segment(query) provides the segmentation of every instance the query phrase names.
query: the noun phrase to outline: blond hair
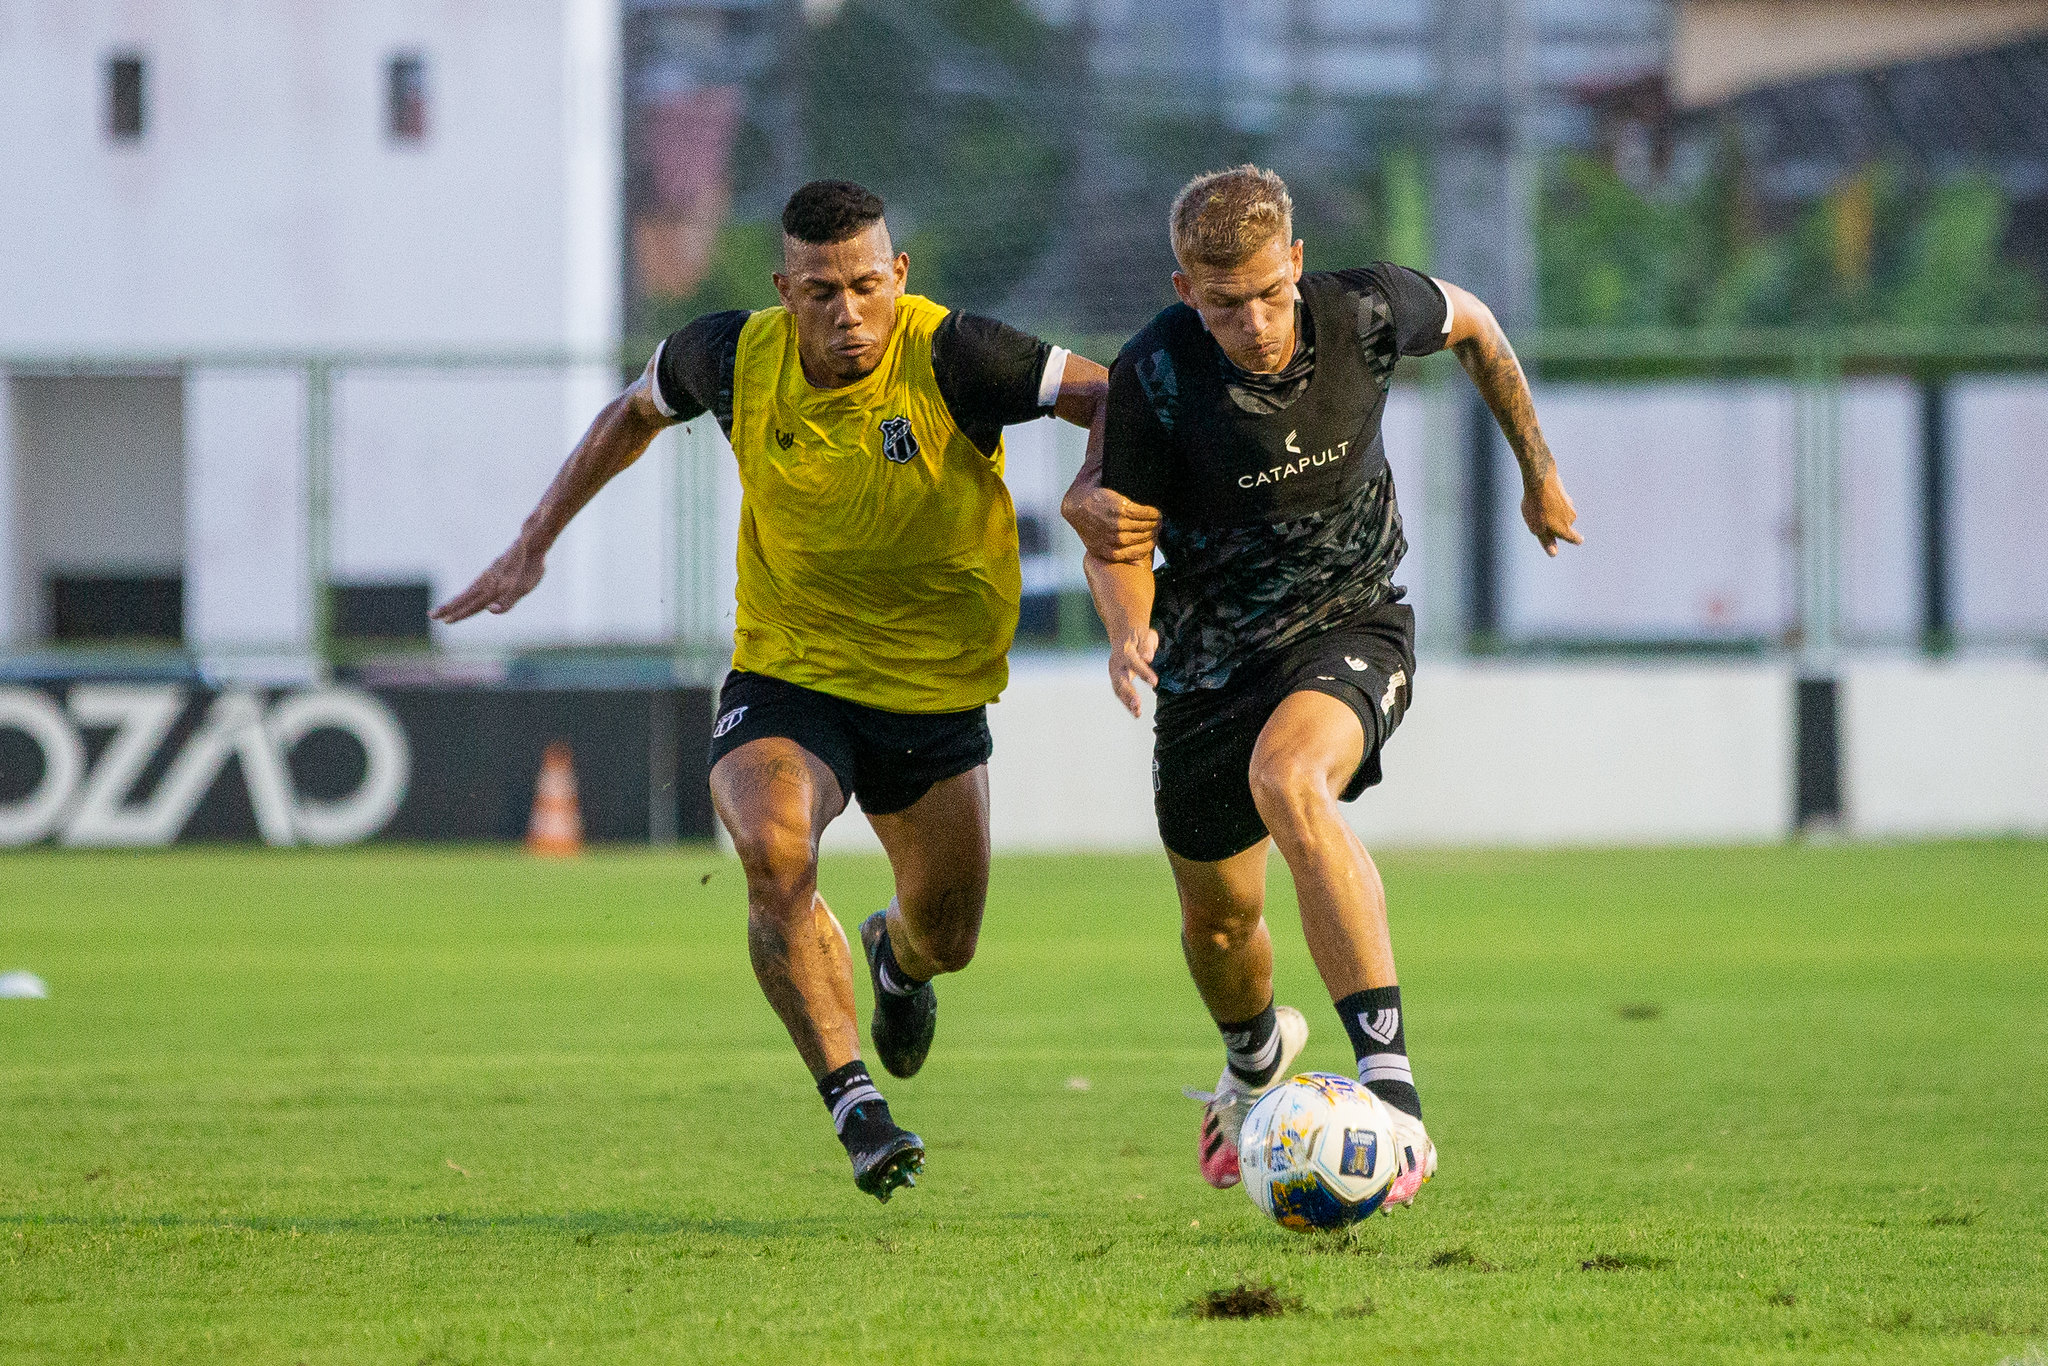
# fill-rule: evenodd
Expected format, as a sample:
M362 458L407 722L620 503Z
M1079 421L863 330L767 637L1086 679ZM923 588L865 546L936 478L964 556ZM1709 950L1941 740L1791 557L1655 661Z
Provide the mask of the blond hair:
M1285 242L1292 242L1292 200L1284 181L1276 174L1249 164L1203 174L1190 181L1173 200L1169 220L1171 245L1183 269L1196 264L1227 269L1240 265L1278 236Z

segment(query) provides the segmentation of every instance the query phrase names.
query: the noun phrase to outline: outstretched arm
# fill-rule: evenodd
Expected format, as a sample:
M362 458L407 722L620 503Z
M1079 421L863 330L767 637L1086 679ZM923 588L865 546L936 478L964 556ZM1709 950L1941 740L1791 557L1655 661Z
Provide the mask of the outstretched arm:
M1452 311L1449 345L1493 413L1520 466L1524 487L1522 513L1526 524L1549 555L1556 556L1558 541L1581 545L1584 537L1575 529L1576 510L1559 477L1554 460L1539 427L1527 381L1505 333L1487 306L1469 291L1439 280Z
M484 610L502 614L534 589L543 577L545 556L568 523L608 481L637 461L661 429L672 424L656 405L652 393L654 361L650 360L647 370L620 395L602 409L557 474L509 548L467 588L432 611L432 618L451 625Z

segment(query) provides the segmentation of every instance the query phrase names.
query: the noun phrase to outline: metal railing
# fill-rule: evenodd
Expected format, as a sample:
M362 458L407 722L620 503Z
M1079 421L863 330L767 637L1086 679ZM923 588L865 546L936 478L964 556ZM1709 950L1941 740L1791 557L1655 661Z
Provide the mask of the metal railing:
M632 342L616 350L574 350L561 348L275 349L260 348L119 353L46 352L0 356L0 376L30 378L86 378L175 377L197 371L251 371L295 374L301 382L304 408L300 432L303 488L305 602L301 605L309 628L306 641L277 642L284 651L304 651L318 676L362 653L336 641L333 616L335 376L348 371L541 371L558 373L600 367L625 373L641 369L653 346ZM144 663L162 651L125 651Z
M1955 620L1951 486L1954 468L1947 421L1949 391L1957 379L1998 374L2048 374L2048 326L1903 327L1583 330L1549 328L1516 339L1516 350L1538 381L1642 383L1771 379L1792 384L1797 391L1793 458L1797 623L1788 638L1763 645L1792 651L1806 669L1823 669L1849 644L1842 622L1841 522L1843 389L1849 379L1888 376L1910 381L1919 389L1917 578L1921 596L1918 644L1928 654L1943 654L1965 642ZM1557 642L1505 640L1497 613L1500 567L1488 528L1467 509L1465 552L1476 573L1493 576L1495 614L1467 614L1466 647L1480 653L1555 646ZM1472 398L1461 417L1468 482L1498 478L1503 456L1484 407ZM1449 359L1433 358L1423 366L1430 383L1443 383L1455 368ZM2048 648L2048 641L2026 638L1979 642ZM1641 650L1643 643L1613 642L1615 648Z
M1771 377L1796 384L1797 631L1777 648L1794 647L1803 662L1819 667L1842 646L1839 547L1842 386L1846 377L1884 373L1911 378L1923 394L1919 577L1923 600L1921 644L1935 652L1955 645L1944 408L1948 383L1959 376L2016 371L2048 373L2048 327L1982 327L1949 331L1899 328L1593 331L1541 330L1518 340L1518 352L1539 379L1643 382ZM358 651L336 637L333 619L336 379L364 371L484 372L601 370L624 379L640 369L653 344L643 338L602 352L539 348L462 348L202 351L123 354L28 354L0 356L0 374L29 377L174 376L204 370L294 372L303 386L302 450L306 640L288 643L323 671L356 658ZM720 565L731 549L718 543L717 498L724 444L707 418L673 438L669 590L674 604L669 652L690 675L703 674L724 647ZM1475 579L1463 605L1465 648L1487 652L1528 646L1503 639L1498 616L1501 566L1492 528L1467 503L1459 549ZM1432 458L1463 458L1466 481L1500 479L1505 457L1489 438L1472 440L1473 424L1489 421L1475 401L1452 402L1453 425L1463 432ZM1432 359L1416 373L1425 386L1443 385L1454 375L1454 362ZM1107 360L1113 349L1106 338L1067 338Z

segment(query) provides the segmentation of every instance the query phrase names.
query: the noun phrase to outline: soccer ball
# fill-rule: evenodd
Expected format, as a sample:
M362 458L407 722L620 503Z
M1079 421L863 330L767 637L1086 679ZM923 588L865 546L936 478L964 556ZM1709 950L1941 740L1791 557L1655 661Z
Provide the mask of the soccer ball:
M1244 1186L1257 1206L1285 1228L1297 1231L1338 1229L1364 1219L1379 1209L1398 1171L1398 1147L1389 1110L1379 1098L1351 1077L1319 1072L1300 1074L1258 1098L1244 1122L1239 1145L1239 1164Z

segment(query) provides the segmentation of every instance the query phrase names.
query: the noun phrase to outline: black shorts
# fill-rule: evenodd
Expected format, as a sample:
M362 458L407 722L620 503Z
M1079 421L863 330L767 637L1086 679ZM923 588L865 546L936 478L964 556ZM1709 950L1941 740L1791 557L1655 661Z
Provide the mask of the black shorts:
M749 741L770 737L789 738L831 768L845 797L858 799L865 813L885 816L911 806L935 784L987 763L993 749L984 707L949 713L898 713L881 710L759 674L732 669L721 688L710 748L710 765Z
M1340 797L1347 802L1381 780L1380 750L1410 707L1414 669L1412 609L1393 602L1313 636L1239 671L1221 688L1160 695L1155 718L1154 794L1161 839L1170 852L1190 861L1218 862L1253 846L1269 833L1253 802L1248 768L1262 728L1284 698L1298 691L1322 692L1344 702L1357 714L1365 734L1365 755Z

